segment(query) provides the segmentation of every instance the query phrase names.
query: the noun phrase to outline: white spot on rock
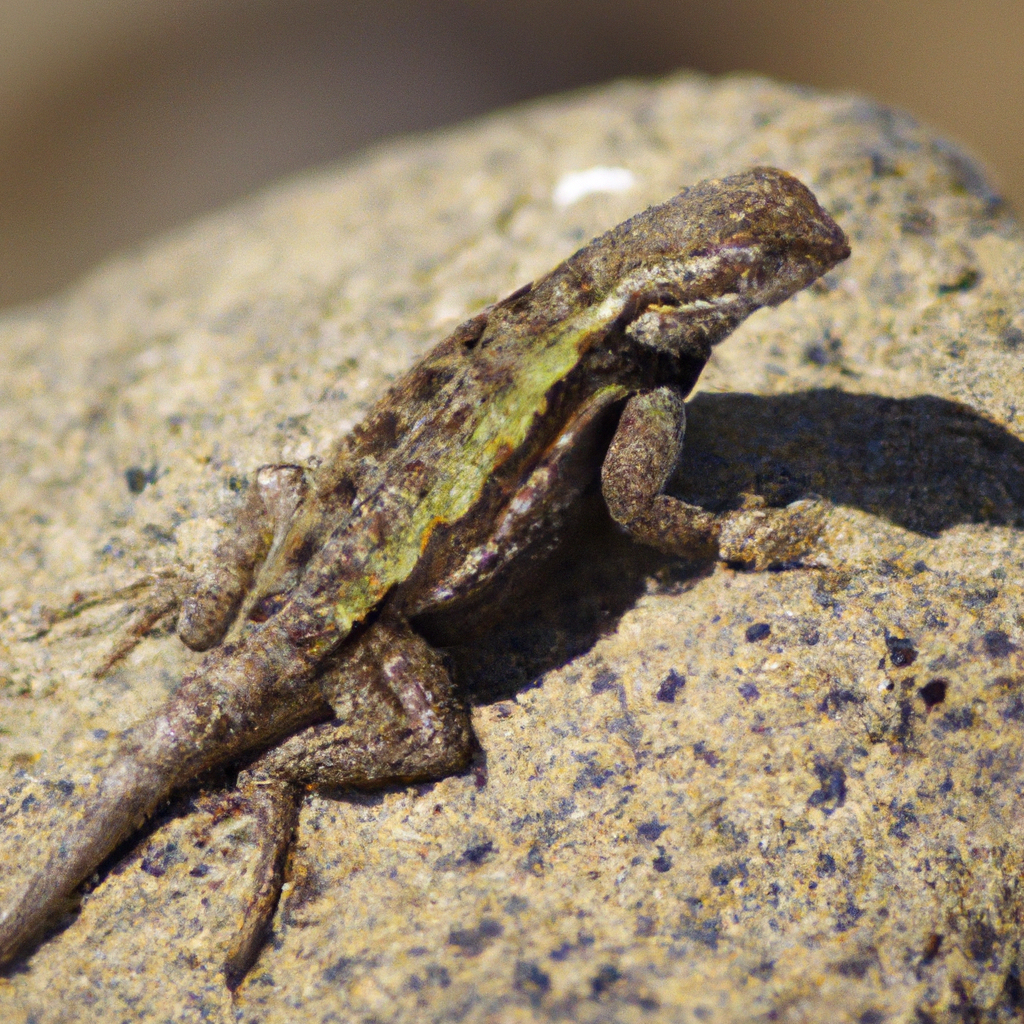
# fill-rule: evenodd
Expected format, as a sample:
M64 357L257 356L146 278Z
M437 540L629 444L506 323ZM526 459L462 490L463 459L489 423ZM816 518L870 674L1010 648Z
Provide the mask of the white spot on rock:
M555 206L563 208L571 205L588 195L600 193L620 193L632 188L636 180L635 176L628 168L620 167L595 166L584 170L567 173L561 177L554 189L552 199Z

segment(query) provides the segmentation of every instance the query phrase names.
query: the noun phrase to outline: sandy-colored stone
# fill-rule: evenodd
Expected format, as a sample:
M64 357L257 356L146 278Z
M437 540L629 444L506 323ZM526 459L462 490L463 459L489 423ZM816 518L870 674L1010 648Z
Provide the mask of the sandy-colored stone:
M108 865L78 916L0 981L4 1021L714 1021L1011 1021L1022 1011L1024 675L1024 242L970 162L906 118L858 98L823 96L758 80L678 77L657 84L627 83L502 113L463 128L389 145L346 165L289 184L101 268L68 295L0 320L0 660L3 765L2 890L31 865L39 834L73 814L120 730L163 699L195 657L164 631L152 636L104 680L91 678L141 596L54 621L76 595L108 592L158 568L203 557L242 477L264 461L310 460L353 424L385 385L462 318L552 265L592 235L694 180L771 162L806 180L851 236L855 255L817 287L752 319L718 351L693 402L687 452L675 490L714 508L756 493L777 504L816 493L835 503L816 566L763 574L679 563L624 542L592 504L533 592L518 596L500 626L430 624L461 669L482 751L472 772L428 786L307 800L273 939L231 1004L217 970L253 850L249 820L227 812L216 780L182 797ZM598 165L630 168L635 186L556 208L551 194L563 174Z

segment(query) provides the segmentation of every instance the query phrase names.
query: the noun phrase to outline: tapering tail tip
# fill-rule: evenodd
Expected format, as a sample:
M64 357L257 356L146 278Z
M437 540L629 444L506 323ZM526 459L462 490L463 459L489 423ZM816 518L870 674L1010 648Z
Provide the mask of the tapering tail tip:
M42 865L10 902L0 908L0 965L7 964L23 955L63 916L73 907L79 885L149 816L167 794L167 784L139 763L131 753L125 753L107 769L94 792L84 795L76 809L74 798L63 808L37 856ZM72 812L78 816L70 826L66 819ZM39 822L32 822L33 833L39 832Z

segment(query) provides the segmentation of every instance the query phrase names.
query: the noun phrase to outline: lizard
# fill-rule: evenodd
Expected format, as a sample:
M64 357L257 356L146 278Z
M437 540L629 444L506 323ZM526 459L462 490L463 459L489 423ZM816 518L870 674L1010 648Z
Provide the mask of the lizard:
M259 468L233 526L222 533L209 570L196 576L180 607L176 632L189 647L208 653L158 710L120 736L116 754L82 814L0 915L0 964L21 955L66 907L81 883L173 793L219 765L239 764L238 790L257 818L260 847L245 914L224 962L225 981L233 991L256 960L272 920L303 793L309 788L370 787L434 779L463 770L471 757L471 720L438 651L415 631L416 616L462 607L556 533L567 511L597 479L611 517L639 541L678 555L769 565L787 552L807 549L821 531L821 510L815 501L714 514L664 493L683 448L686 400L715 346L758 307L777 305L824 274L851 253L846 236L804 185L785 171L765 167L694 185L599 236L551 271L462 323L394 385L313 471L290 464Z

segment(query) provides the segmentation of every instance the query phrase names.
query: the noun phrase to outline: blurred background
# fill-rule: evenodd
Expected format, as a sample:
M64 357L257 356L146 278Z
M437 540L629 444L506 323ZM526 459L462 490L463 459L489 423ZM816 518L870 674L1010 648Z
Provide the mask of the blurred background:
M846 0L486 0L0 0L0 306L41 297L67 284L105 255L241 196L288 173L344 156L381 137L448 124L518 100L625 76L658 75L684 66L716 73L746 69L827 89L857 90L908 110L978 156L1018 214L1024 210L1024 0Z

